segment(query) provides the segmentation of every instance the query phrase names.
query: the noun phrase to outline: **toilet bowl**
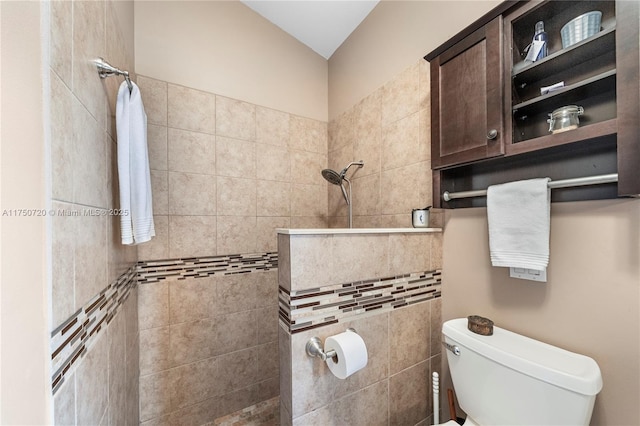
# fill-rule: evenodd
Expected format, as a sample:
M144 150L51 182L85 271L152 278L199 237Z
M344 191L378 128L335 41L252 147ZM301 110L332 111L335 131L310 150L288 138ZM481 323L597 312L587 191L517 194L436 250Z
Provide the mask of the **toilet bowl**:
M464 426L527 425L588 425L590 420L596 396L602 388L602 380L599 367L593 359L497 327L493 327L493 335L485 336L473 333L467 329L467 318L449 320L443 324L444 345L450 372L459 405L468 414ZM452 426L458 424L453 420L443 424Z

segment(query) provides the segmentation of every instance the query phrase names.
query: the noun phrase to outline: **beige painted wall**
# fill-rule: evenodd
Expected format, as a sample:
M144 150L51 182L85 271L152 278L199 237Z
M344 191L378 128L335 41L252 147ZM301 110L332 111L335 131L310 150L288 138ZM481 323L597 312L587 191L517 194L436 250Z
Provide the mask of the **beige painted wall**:
M135 2L135 37L136 71L140 74L172 83L178 84L318 120L327 121L328 97L326 60L238 1L147 1Z
M3 215L1 225L0 323L2 340L0 344L0 424L50 424L49 353L48 343L46 249L46 218L41 216L24 217ZM43 117L43 82L41 28L41 15L47 16L46 8L37 2L0 2L1 26L2 98L1 111L1 210L26 209L45 209L45 153Z
M382 0L329 60L329 118L333 119L400 73L416 61L453 36L501 2L500 0L445 1L408 1Z
M547 284L508 278L508 269L490 267L486 208L446 211L443 266L443 320L475 314L491 318L499 326L595 359L601 368L605 388L597 397L591 425L636 425L640 423L640 316L640 199L552 204L550 260Z

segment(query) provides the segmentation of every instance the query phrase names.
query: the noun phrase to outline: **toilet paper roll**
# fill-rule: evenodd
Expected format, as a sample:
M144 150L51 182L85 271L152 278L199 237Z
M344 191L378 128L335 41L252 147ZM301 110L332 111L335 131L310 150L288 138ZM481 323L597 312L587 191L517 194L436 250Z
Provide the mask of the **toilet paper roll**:
M357 333L350 331L345 332L329 337L325 341L324 348L325 352L332 350L336 350L336 356L327 358L326 362L331 372L337 377L341 379L345 379L366 366L368 359L367 349L364 340Z

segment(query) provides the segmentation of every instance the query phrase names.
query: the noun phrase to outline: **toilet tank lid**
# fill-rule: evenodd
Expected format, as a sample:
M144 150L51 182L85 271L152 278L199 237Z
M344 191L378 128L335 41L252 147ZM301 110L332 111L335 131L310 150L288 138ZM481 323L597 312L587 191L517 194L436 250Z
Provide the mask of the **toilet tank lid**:
M495 326L492 336L482 336L467 330L467 318L460 318L447 321L443 324L443 334L454 340L460 344L500 364L540 380L584 395L596 395L602 388L602 379L599 367L592 358L565 350Z

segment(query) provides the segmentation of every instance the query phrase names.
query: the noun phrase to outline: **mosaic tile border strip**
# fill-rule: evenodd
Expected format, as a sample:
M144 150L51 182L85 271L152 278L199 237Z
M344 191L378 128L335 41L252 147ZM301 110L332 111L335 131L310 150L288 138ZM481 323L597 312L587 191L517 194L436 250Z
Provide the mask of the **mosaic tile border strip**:
M131 268L103 290L83 307L52 332L50 342L52 365L52 395L56 392L64 382L65 378L72 370L95 342L101 330L105 329L117 312L127 299L131 290L137 284L137 268L134 264Z
M441 270L412 273L396 276L359 281L294 292L290 292L279 286L279 324L292 334L344 321L352 317L382 313L408 305L422 302L441 297Z
M95 341L101 330L106 327L127 298L131 290L138 282L145 283L159 282L169 278L183 279L219 275L230 275L272 270L278 267L277 251L267 253L227 255L146 261L138 262L102 291L52 332L50 343L53 375L52 380L52 395L56 392L64 382L65 378L85 355Z
M171 278L182 280L195 277L204 277L216 275L228 275L248 273L260 271L267 271L278 267L278 252L268 252L263 253L228 255L161 260L138 262L138 282L143 283L149 283Z

